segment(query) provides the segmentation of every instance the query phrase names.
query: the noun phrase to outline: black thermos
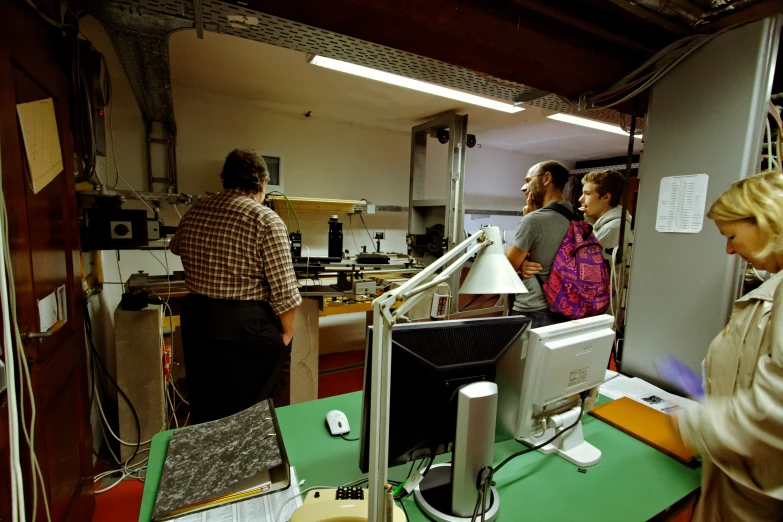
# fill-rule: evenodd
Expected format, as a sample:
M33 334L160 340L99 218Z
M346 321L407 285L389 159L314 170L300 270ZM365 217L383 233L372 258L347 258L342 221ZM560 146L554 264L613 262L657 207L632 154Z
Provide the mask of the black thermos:
M328 249L328 257L333 258L342 258L343 246L343 236L342 223L338 221L338 215L331 215L329 222Z

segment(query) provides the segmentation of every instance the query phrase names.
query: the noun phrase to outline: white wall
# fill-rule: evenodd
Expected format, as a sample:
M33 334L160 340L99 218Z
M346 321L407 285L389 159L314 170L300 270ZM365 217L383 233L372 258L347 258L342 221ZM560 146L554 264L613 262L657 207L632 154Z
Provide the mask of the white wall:
M376 204L408 206L408 134L273 112L255 106L197 91L175 84L173 89L175 113L179 130L177 151L181 190L188 193L218 192L221 188L219 175L226 154L234 148L247 148L282 157L284 191L290 196L359 200L366 199ZM385 251L404 252L408 217L398 213L362 216L373 237L376 230L387 232L387 239L381 246ZM329 213L300 213L304 243L314 255L326 255ZM356 245L351 237L348 216L344 214L338 217L344 224L344 247L354 253L365 244L370 251L370 239L357 215L352 218ZM280 210L282 216L287 221L287 211ZM291 227L297 228L292 214Z
M476 146L468 150L466 156L465 208L485 210L511 210L520 212L525 204L525 198L521 191L527 171L535 164L552 158L532 156L504 150ZM498 226L501 230L501 235L507 243L511 242L521 217L517 216L472 214L465 213L465 230L469 233L474 233L483 226L490 225ZM569 168L574 166L568 162L562 162Z

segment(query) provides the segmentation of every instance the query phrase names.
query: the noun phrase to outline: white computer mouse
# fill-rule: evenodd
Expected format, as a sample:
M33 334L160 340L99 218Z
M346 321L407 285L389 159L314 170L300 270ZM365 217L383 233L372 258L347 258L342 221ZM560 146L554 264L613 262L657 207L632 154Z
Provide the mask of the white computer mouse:
M331 435L338 436L349 433L350 429L347 418L344 413L338 410L330 410L326 416L326 423Z

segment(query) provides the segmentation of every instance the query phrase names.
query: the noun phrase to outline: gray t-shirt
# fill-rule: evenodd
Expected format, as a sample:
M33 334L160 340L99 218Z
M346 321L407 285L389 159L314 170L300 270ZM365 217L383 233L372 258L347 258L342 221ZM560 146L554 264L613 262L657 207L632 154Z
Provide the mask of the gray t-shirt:
M556 211L549 208L555 205L561 205L574 213L573 205L565 201L559 200L550 203L545 207L528 214L521 219L513 243L516 248L531 254L530 260L543 266L538 276L545 283L550 274L555 257L570 226L570 221ZM548 309L548 305L537 277L522 279L529 292L525 294L517 294L513 309L522 312L538 311Z

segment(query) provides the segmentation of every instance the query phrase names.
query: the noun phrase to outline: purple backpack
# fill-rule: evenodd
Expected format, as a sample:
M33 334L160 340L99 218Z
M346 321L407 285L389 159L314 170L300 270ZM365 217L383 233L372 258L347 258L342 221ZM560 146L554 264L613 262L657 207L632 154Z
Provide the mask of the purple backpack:
M543 292L552 312L560 313L570 319L576 319L595 316L605 312L610 304L610 279L609 268L603 257L603 249L587 223L578 219L576 215L560 205L551 205L548 209L553 210L570 220L571 224L556 255L549 278L542 286Z

